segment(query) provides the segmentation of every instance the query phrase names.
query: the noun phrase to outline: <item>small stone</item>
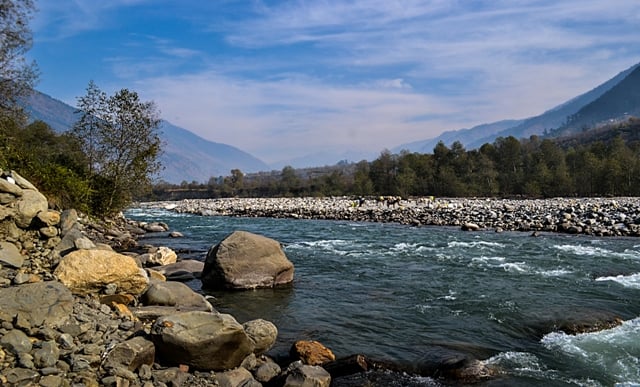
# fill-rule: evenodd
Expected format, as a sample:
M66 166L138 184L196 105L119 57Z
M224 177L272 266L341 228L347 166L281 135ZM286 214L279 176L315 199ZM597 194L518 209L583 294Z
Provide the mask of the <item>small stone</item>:
M40 378L39 385L42 387L59 387L63 385L62 383L63 381L62 377L61 377L57 375L47 375Z
M15 329L5 334L0 340L0 345L4 348L8 350L15 355L18 355L22 353L27 353L31 351L32 347L31 341L27 335L23 332L19 330Z
M5 242L0 242L0 263L16 269L22 267L25 259L20 253L17 247L13 243Z

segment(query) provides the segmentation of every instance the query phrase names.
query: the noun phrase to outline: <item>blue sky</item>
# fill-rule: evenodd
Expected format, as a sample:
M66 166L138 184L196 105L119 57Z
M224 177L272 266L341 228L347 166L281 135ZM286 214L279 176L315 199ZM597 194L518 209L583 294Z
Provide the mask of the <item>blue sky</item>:
M163 118L212 141L233 145L271 164L318 152L351 152L356 162L359 155L376 155L400 144L434 137L442 132L509 118L524 118L538 114L591 89L640 61L640 0L407 0L299 1L171 0L37 0L38 11L32 23L34 45L28 56L36 60L42 73L37 89L75 106L76 97L83 95L90 79L109 94L124 87L138 92L143 99L156 101Z

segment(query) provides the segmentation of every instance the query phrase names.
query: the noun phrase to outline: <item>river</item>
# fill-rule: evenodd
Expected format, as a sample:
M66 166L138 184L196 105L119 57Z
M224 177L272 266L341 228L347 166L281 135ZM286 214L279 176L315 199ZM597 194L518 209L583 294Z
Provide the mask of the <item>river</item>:
M280 241L296 270L293 286L285 289L209 293L217 310L231 314L242 322L260 317L273 322L279 329L278 343L270 352L276 357L285 353L296 339L309 339L321 341L339 357L357 353L418 367L443 353L462 353L482 360L500 372L499 376L479 385L578 385L585 386L640 385L640 238L603 238L549 234L533 237L526 233L465 232L449 227L412 227L394 224L259 218L242 218L180 214L158 209L131 209L125 213L128 218L144 221L161 221L184 234L185 238L169 239L166 234L148 234L140 242L172 247L183 258L204 260L207 250L236 229L254 232ZM563 321L578 321L601 315L616 315L625 321L615 328L572 336L555 330L554 326ZM415 378L410 385L438 385L431 378ZM187 283L201 293L198 280Z

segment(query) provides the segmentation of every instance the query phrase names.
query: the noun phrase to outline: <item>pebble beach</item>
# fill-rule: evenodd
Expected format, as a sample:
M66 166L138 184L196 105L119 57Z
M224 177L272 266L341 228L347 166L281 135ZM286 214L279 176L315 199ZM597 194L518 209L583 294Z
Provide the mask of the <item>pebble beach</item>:
M553 232L599 236L640 237L640 198L632 197L600 198L505 199L485 198L441 198L425 197L405 199L393 198L362 198L344 197L308 198L235 198L213 199L188 199L180 201L140 203L144 207L163 208L168 210L205 216L228 216L339 220L366 222L391 222L413 226L452 226L471 231L515 231L536 233Z

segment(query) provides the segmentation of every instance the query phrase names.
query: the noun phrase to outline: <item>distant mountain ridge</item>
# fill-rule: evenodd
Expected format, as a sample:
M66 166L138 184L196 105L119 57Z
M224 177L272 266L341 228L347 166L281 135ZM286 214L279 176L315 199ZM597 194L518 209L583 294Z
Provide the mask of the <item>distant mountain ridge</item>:
M160 136L165 145L160 160L164 168L160 173L159 178L170 183L178 184L184 181L190 182L194 181L206 183L210 178L229 175L232 169L238 169L246 173L270 170L269 166L257 158L235 147L225 144L213 142L200 137L186 129L174 125L163 119L160 128ZM40 120L47 123L57 132L64 132L72 127L79 117L74 107L35 90L25 104L25 109L32 120Z
M621 81L601 95L600 97L584 106L576 113L568 117L566 123L553 132L552 135L557 136L562 136L577 133L587 128L610 123L633 116L637 117L640 116L640 66L638 66Z
M640 63L621 72L609 80L591 90L549 110L539 115L522 120L505 120L497 122L479 125L472 128L445 132L434 138L403 144L392 149L396 153L402 150L424 153L431 153L438 142L442 141L449 147L454 141L459 141L468 149L475 149L486 143L493 143L496 138L512 136L519 139L529 137L533 135L542 135L550 133L566 124L571 118L590 105L590 110L598 109L608 111L613 114L613 110L619 110L619 102L624 99L616 95L614 99L609 92L619 85L624 85L617 88L624 88L628 95L632 94L637 96L626 101L627 112L636 111L636 115L640 114L640 96L636 95L640 92L636 78L640 76ZM586 120L588 113L584 112L579 115ZM633 94L635 84L637 93ZM604 108L605 104L611 108ZM558 135L562 132L554 132Z

